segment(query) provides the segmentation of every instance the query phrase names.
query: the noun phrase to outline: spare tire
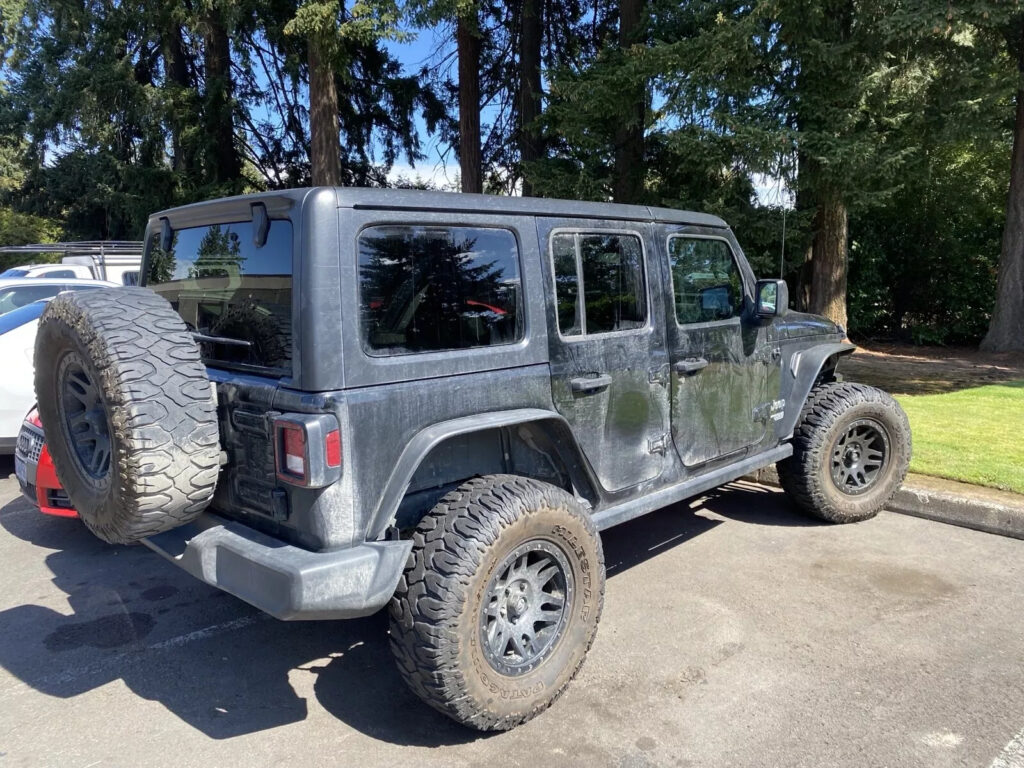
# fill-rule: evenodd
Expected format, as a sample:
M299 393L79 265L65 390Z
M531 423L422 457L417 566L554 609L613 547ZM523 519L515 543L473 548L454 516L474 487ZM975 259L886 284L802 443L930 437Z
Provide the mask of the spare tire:
M166 300L146 288L112 288L64 293L52 300L40 319L35 348L35 385L39 414L59 477L82 520L99 538L111 543L131 543L185 523L199 515L212 499L219 470L220 447L214 394L197 346L182 319Z

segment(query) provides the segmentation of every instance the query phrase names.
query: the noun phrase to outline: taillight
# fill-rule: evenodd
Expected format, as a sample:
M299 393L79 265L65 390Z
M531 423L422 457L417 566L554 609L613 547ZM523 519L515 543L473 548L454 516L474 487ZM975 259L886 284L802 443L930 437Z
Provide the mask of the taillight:
M342 458L341 449L340 430L335 429L327 433L325 440L325 456L327 467L340 467Z
M281 432L281 437L283 465L278 469L304 485L307 478L307 464L305 431L302 427L293 425L282 425Z
M279 480L306 487L324 487L339 479L342 460L341 437L337 419L332 415L282 414L273 419L276 473Z
M26 417L26 420L34 426L42 429L42 423L39 417L37 408L33 408Z

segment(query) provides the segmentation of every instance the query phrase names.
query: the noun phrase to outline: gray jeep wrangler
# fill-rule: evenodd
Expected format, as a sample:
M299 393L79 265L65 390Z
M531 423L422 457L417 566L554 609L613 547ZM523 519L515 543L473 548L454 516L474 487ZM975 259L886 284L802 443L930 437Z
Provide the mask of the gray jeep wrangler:
M777 463L782 485L801 511L835 523L869 519L889 500L906 473L911 449L907 418L888 394L838 379L836 363L853 349L841 327L821 318L789 311L786 283L756 279L727 224L712 215L648 207L391 190L314 188L216 200L154 214L148 224L141 287L64 294L51 302L40 322L36 351L38 407L58 473L86 525L108 543L141 542L189 572L280 619L340 619L389 609L391 643L401 673L420 698L460 722L481 729L511 729L550 706L581 667L601 615L605 580L600 531Z

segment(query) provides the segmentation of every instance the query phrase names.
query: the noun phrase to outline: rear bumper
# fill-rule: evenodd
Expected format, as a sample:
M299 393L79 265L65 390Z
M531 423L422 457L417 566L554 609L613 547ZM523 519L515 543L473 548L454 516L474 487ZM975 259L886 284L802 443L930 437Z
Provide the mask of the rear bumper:
M353 618L372 614L387 604L397 585L412 546L412 541L391 541L369 542L351 548L327 552L313 552L292 546L240 524L212 514L204 514L195 522L143 540L144 544L201 580L234 595L273 616L283 620Z

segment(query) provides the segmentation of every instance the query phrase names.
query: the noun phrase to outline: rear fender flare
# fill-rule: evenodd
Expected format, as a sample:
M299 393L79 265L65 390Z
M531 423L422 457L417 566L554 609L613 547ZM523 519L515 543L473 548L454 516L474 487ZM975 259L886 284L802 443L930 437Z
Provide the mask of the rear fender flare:
M528 408L494 412L458 418L437 423L418 432L404 448L387 482L371 521L367 534L367 540L379 538L394 521L399 507L417 470L431 452L447 440L478 432L522 425L534 426L549 439L572 482L577 493L594 506L599 498L599 487L588 466L568 424L562 416L552 411ZM473 476L470 467L467 476Z

